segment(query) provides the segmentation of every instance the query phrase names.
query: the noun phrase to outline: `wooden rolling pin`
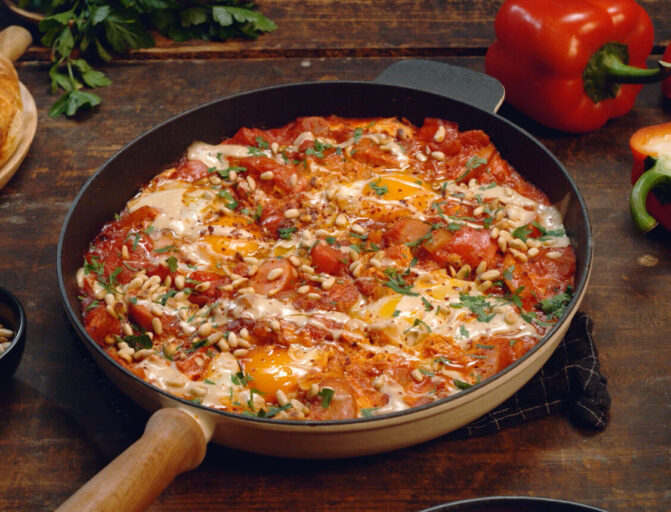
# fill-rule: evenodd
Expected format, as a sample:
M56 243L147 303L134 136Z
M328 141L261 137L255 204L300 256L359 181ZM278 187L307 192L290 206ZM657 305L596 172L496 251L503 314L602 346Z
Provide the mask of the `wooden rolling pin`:
M22 56L32 43L32 37L29 31L22 27L18 26L10 26L0 32L0 56L4 57L11 62L14 62Z

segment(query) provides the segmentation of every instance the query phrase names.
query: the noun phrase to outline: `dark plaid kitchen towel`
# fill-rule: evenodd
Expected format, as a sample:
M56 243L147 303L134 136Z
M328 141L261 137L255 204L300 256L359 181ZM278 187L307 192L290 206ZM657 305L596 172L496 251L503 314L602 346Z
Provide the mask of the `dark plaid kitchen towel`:
M512 397L490 412L464 427L451 433L450 437L458 439L489 434L520 423L548 415L555 412L567 412L572 421L582 427L594 430L602 430L606 428L611 400L606 386L607 380L601 373L597 349L592 337L592 319L585 314L577 312L565 336L551 357L536 375Z

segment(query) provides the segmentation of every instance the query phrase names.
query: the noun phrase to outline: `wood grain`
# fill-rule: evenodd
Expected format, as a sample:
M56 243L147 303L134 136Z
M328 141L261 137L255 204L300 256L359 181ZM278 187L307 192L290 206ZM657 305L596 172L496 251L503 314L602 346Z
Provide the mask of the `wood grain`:
M278 30L255 41L178 45L162 40L156 49L136 54L105 67L115 84L99 90L104 102L98 111L72 120L48 118L47 111L55 98L49 94L47 51L33 48L17 70L35 98L39 114L38 133L28 157L0 194L0 283L16 293L26 306L29 324L26 351L18 373L0 392L0 511L52 511L141 436L149 415L116 390L97 368L70 327L60 301L55 272L56 245L65 214L81 185L105 160L131 139L168 117L215 98L255 87L298 81L338 79L371 80L399 56L428 55L444 62L483 71L483 54L494 36L492 21L501 1L390 0L386 2L261 0L261 10L278 23ZM592 277L582 309L595 319L595 337L613 400L610 425L599 435L578 429L560 414L477 439L456 441L446 437L390 454L334 461L297 461L256 456L212 445L199 469L179 475L148 510L155 512L239 510L414 511L448 501L491 495L535 495L573 500L615 511L668 511L671 476L671 314L671 235L662 231L640 236L629 221L627 206L631 160L627 139L638 127L670 120L671 101L662 98L659 86L645 87L633 111L590 134L575 137L544 129L505 104L500 112L539 138L564 163L586 199L595 234L595 254ZM671 23L666 0L640 1L654 19L658 48L670 39ZM638 263L644 255L657 262L651 267Z
M193 58L347 57L376 56L432 56L483 55L495 37L493 21L504 0L394 0L376 1L342 0L335 2L331 0L258 0L260 10L277 23L278 29L253 41L235 40L224 42L191 41L184 43L176 43L160 36L156 37L157 47L131 53L131 59ZM654 23L657 51L671 39L671 20L668 3L664 0L640 0L640 4L646 9ZM49 51L43 48L32 48L28 58L49 59Z

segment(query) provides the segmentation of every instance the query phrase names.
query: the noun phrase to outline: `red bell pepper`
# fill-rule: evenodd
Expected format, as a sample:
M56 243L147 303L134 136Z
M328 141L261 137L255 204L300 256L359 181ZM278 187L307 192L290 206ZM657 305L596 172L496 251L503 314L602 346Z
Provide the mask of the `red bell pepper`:
M644 233L652 230L658 223L671 231L671 122L663 124L643 128L635 132L630 139L630 145L634 160L631 177L633 186L630 196L630 213L637 228Z
M642 86L638 84L662 80L669 72L670 65L661 63L657 69L643 69L653 44L653 28L651 20L643 8L633 0L506 0L495 18L495 29L498 40L491 45L486 56L486 72L502 82L506 91L506 99L514 106L543 125L568 132L581 133L598 129L609 119L625 114L631 109Z
M662 82L662 92L666 97L671 98L671 77L669 77ZM671 62L671 43L669 43L662 57L662 61L667 62Z

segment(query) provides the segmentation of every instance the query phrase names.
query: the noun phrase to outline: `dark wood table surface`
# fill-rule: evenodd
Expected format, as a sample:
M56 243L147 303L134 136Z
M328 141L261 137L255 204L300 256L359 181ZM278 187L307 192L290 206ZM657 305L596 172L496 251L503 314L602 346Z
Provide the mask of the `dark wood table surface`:
M14 291L26 306L29 324L25 355L15 377L0 389L0 511L41 511L54 509L141 434L148 414L116 391L94 365L70 326L62 306L56 280L56 247L65 214L82 183L118 148L160 121L201 103L242 90L287 82L334 79L369 80L400 58L424 57L480 71L484 70L484 52L494 37L493 20L501 1L331 1L263 0L260 7L279 24L278 31L253 41L175 44L161 39L158 47L131 55L104 67L115 83L99 92L104 102L96 112L75 119L50 119L46 112L55 98L49 94L47 51L34 47L18 65L20 77L34 95L40 113L36 139L21 169L0 193L0 285ZM179 476L149 510L158 511L245 510L417 510L452 500L493 495L543 496L577 501L613 511L666 511L671 505L671 238L667 233L638 234L630 222L627 202L631 161L627 139L639 127L671 120L671 102L663 98L658 86L647 86L639 96L634 110L593 133L577 136L547 131L506 105L500 112L534 134L563 162L584 196L592 219L596 245L592 279L581 309L594 317L596 339L612 399L610 423L602 434L579 429L560 413L485 437L457 441L443 438L391 453L348 460L322 461L284 460L246 454L211 444L200 468ZM671 36L668 1L641 1L655 21L657 55ZM12 20L5 11L1 24Z

